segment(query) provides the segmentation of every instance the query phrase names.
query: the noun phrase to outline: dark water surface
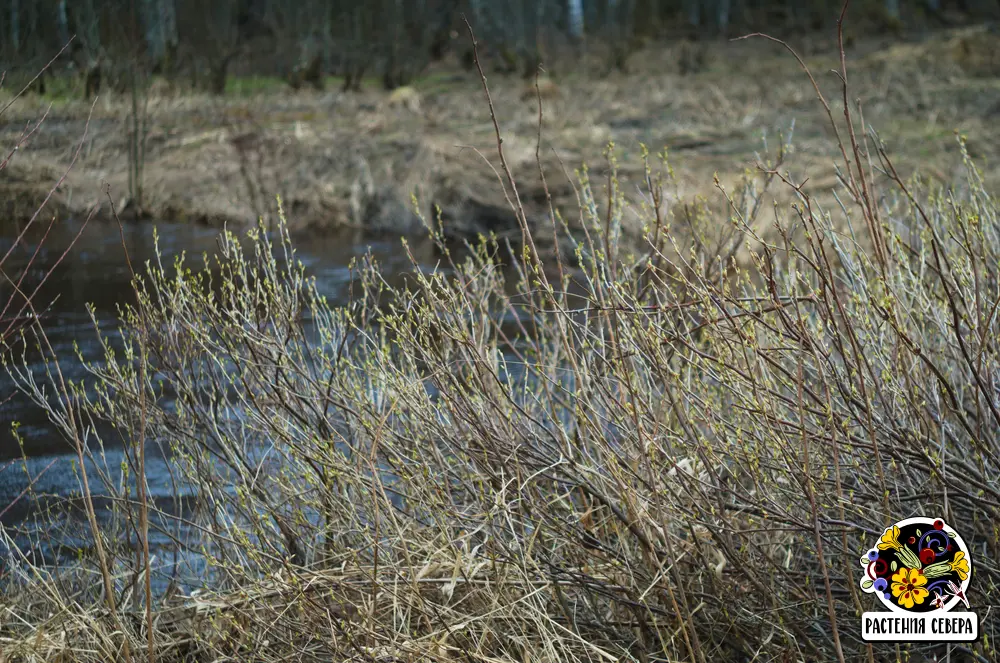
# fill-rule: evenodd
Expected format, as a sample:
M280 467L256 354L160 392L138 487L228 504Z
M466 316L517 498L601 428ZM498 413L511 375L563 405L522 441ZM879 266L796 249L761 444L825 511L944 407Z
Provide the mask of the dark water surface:
M74 349L78 347L86 360L100 360L102 352L86 305L92 304L103 332L112 336L117 324L118 306L132 301L130 277L118 224L90 222L35 299L35 306L45 310L44 327L67 380L87 378ZM43 410L16 392L7 371L0 367L0 526L23 533L46 503L62 503L79 495L80 485L72 449L48 421ZM413 271L398 238L366 238L354 233L293 241L299 257L317 279L321 291L335 304L346 301L351 280L349 260L370 250L387 274ZM216 254L218 230L182 224L156 224L163 265L171 264L175 256L186 251L188 265L195 269L203 265L202 253ZM81 228L80 222L68 221L54 223L20 289L30 292L71 244ZM147 471L150 496L156 506L170 512L177 488L171 475L169 461L152 443L147 452ZM48 224L37 222L7 260L0 275L0 310L12 291L8 277L17 281L40 242ZM133 266L140 273L146 261L154 259L154 223L125 224L124 237ZM99 468L90 467L87 474L102 468L113 476L119 476L123 454L109 435ZM0 220L0 258L6 253L25 226ZM411 250L429 265L433 260L432 247L411 241ZM74 509L59 519L78 517L82 528L87 529L82 509ZM24 444L23 451L11 431L15 421ZM44 365L35 360L32 369L44 380ZM93 476L90 487L97 493L101 482ZM33 498L21 497L30 484L33 489Z

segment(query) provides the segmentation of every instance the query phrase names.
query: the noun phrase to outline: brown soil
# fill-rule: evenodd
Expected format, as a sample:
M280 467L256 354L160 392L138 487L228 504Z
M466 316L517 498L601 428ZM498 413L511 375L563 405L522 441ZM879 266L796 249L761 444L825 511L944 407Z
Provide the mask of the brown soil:
M233 225L273 216L275 195L280 195L292 230L318 232L345 226L408 233L421 229L411 196L426 219L439 205L447 234L463 236L490 230L516 235L516 224L498 177L500 167L489 113L478 76L444 65L413 85L417 94L369 90L358 93L273 91L249 97L214 98L153 91L149 103L150 124L144 178L144 212L153 219ZM791 56L771 42L755 40L649 48L633 56L629 75L600 76L601 66L591 60L572 64L543 82L544 123L540 159L556 206L576 218L575 171L587 160L598 198L603 195L608 163L601 157L610 140L615 142L622 194L637 203L643 175L640 142L655 152L667 146L678 179L674 194L682 199L703 194L718 201L713 172L730 192L766 144L771 151L794 123L794 153L787 166L796 180L810 178L810 187L821 196L833 190L836 155L829 125L808 81ZM861 99L866 123L877 128L903 173L917 171L934 180L952 184L959 159L955 130L968 134L971 154L979 160L1000 154L1000 67L979 57L983 40L996 44L994 33L980 29L936 34L916 43L860 42L848 52L853 97ZM81 215L96 203L108 215L109 199L128 209L127 99L107 95L97 101L77 163L46 209L51 213ZM41 130L20 151L0 178L5 215L28 216L67 167L83 133L90 105L79 100L55 101ZM504 138L505 155L518 183L518 193L534 222L546 218L547 208L535 158L539 108L521 79L490 75L489 82ZM837 59L830 40L804 39L795 45L803 50L839 121L844 116L835 75ZM26 123L42 115L50 101L28 96L14 103L0 128L0 145L12 145ZM697 73L681 75L681 49L704 48ZM985 173L991 185L998 182L996 170Z

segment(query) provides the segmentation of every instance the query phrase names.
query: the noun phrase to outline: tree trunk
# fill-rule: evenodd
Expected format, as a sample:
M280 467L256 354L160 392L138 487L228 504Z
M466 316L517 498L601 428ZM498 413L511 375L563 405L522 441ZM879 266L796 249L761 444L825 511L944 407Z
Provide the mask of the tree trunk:
M699 27L701 24L701 0L685 0L685 12L688 24L692 27Z
M570 36L577 40L582 40L584 33L584 21L583 4L582 0L568 0L568 23Z
M100 93L102 74L101 65L99 61L88 61L85 71L85 99L89 100Z
M146 112L147 93L145 72L139 70L139 63L133 61L129 68L129 80L131 104L129 119L129 186L130 202L134 211L138 215L143 215L143 175L147 134L148 130Z
M221 96L225 93L228 65L228 60L221 60L212 66L209 73L210 77L209 82L209 90L212 94Z
M11 0L10 19L10 34L12 47L15 54L20 53L20 13L19 0Z
M165 55L165 35L162 21L161 2L157 0L142 0L140 7L140 18L146 43L147 55L154 68L158 70Z
M716 13L716 18L718 27L721 32L725 33L729 26L731 11L731 4L730 0L717 0Z
M233 59L237 56L238 52L234 51L224 55L215 61L209 64L209 90L212 94L221 95L225 93L228 69Z
M61 45L66 45L70 39L67 10L67 0L59 0L57 7L57 20L58 32L61 44Z

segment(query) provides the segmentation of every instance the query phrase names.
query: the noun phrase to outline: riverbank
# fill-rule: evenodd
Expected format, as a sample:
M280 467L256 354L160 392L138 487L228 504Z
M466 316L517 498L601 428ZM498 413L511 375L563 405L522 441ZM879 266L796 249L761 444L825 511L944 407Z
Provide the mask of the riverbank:
M356 93L341 93L333 80L325 92L291 91L277 80L233 80L224 98L176 93L157 81L150 93L142 213L150 218L218 225L240 225L275 215L274 195L281 195L293 232L317 233L350 227L376 232L413 233L422 229L412 203L413 194L427 219L440 206L446 232L460 238L484 231L516 232L516 222L497 180L500 169L493 130L478 75L444 63L404 90L390 95L373 84ZM638 204L636 185L643 179L640 142L654 153L666 146L675 169L677 198L715 197L714 172L730 192L740 174L766 146L774 151L779 133L794 127L795 154L786 164L798 179L810 178L816 191L829 191L835 184L833 143L822 112L795 60L776 44L757 40L649 47L632 56L630 74L601 77L598 63L585 60L561 67L542 83L543 125L540 158L555 205L566 212L577 208L573 171L586 161L593 181L603 182L609 168L598 158L612 140L616 145L622 195ZM902 170L950 184L959 160L954 131L969 134L972 157L995 164L1000 138L991 128L1000 114L1000 65L981 54L995 36L977 27L886 47L877 40L860 41L848 50L853 92L862 102L865 122L877 128ZM99 215L110 215L110 200L127 212L137 211L128 196L127 98L107 93L92 106L82 100L28 96L15 102L0 133L0 144L12 145L24 127L51 107L41 128L20 151L0 181L6 216L27 218L65 170L86 131L76 163L46 208L55 215L84 215L96 203ZM539 114L533 86L519 78L491 75L489 81L508 161L531 219L547 219L546 197L536 162ZM797 42L839 118L837 79L828 72L838 64L831 39ZM695 66L685 49L700 48ZM997 181L995 165L985 178Z

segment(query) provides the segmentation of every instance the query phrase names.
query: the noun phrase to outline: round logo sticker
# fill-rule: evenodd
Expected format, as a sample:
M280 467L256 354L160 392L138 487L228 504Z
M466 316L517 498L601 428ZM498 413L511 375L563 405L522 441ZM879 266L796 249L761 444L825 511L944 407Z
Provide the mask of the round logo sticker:
M972 561L967 547L959 535L941 519L916 517L899 521L886 529L876 544L860 561L865 571L860 583L862 590L867 593L874 593L887 608L898 613L929 613L935 611L947 612L961 604L968 610L969 604L966 595L972 572Z

